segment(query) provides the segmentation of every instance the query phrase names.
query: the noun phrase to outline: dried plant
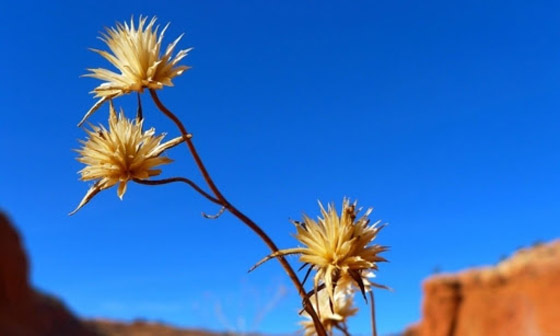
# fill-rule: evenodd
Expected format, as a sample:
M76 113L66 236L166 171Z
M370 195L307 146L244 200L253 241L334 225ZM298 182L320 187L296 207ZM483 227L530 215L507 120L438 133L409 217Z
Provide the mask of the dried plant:
M372 296L371 304L373 313L373 299L372 286L383 287L368 280L373 274L371 270L377 270L377 263L386 260L378 255L387 249L383 246L370 244L382 227L378 222L370 225L369 216L371 209L357 219L356 203L351 204L346 198L343 202L342 212L339 217L332 204L326 210L321 206L322 217L315 221L305 216L302 222L294 222L297 230L296 238L305 246L281 251L266 233L253 221L230 202L222 193L212 179L194 145L192 137L180 119L161 102L156 91L166 86L172 86L172 80L190 67L177 64L191 49L180 50L173 58L174 50L181 36L170 44L162 56L160 50L166 25L158 35L159 26L155 26L156 18L140 17L136 27L133 19L128 23L117 23L116 28L107 28L101 39L108 47L110 51L91 49L106 59L117 69L119 73L101 68L87 69L91 72L84 75L105 81L92 91L99 100L89 109L80 122L79 126L94 112L109 101L109 127L93 126L87 131L88 139L82 142L83 148L76 151L81 155L77 160L87 165L79 172L83 181L95 181L72 214L89 202L97 193L118 184L117 193L122 200L128 182L133 181L145 185L161 185L178 182L186 184L207 199L220 207L218 214L204 217L215 219L227 211L236 217L258 235L269 248L272 253L255 266L274 257L278 260L293 283L302 300L302 313L306 320L302 323L306 335L331 336L335 328L348 335L346 320L358 311L353 305L354 292L359 290L364 294L369 291ZM162 153L184 141L206 184L208 191L185 177L173 177L156 180L151 179L162 172L155 167L172 162ZM149 91L151 97L157 108L177 126L180 136L161 144L165 134L155 136L154 128L144 131L140 95L145 89ZM132 92L138 92L138 115L134 121L127 119L122 111L118 117L111 100ZM302 282L284 256L298 253L304 268L309 267ZM312 269L316 271L313 290L307 292L303 286Z
M303 265L301 269L308 268L304 283L312 270L316 270L312 295L315 299L315 307L325 306L319 301L328 298L331 308L330 314L336 314L337 300L340 300L341 293L346 293L356 287L360 290L366 300L366 292L372 290L371 287L387 288L368 280L375 275L371 272L378 269L377 263L387 261L378 254L387 250L387 247L379 245L369 245L384 226L380 226L380 221L370 224L369 216L372 211L371 207L360 218L358 215L361 209L357 209L357 201L351 204L348 199L344 199L341 212L339 217L333 204L328 204L327 211L319 201L319 205L322 216L315 221L304 214L303 221L293 221L297 231L295 238L305 246L281 250L273 253L264 258L251 268L250 272L272 258L281 257L292 254L298 254ZM322 322L324 313L320 311L319 315Z
M161 89L165 86L173 86L171 79L181 74L190 67L176 64L188 54L191 49L181 50L172 58L175 47L182 35L169 45L162 57L160 53L162 40L168 25L164 27L158 37L159 26L154 27L157 18L152 18L146 26L147 18L140 16L137 29L132 17L129 24L125 23L117 23L117 28L106 28L106 34L102 34L101 40L106 43L112 53L103 50L91 49L109 61L120 73L103 68L87 69L91 72L83 76L96 78L105 81L92 91L99 100L93 106L85 115L78 125L79 126L106 101L131 92L141 92L145 89Z
M371 270L377 270L377 262L387 261L378 254L385 251L387 247L379 245L369 245L375 238L383 226L378 226L380 220L371 225L368 217L373 209L368 209L364 215L357 219L358 209L356 209L356 203L350 204L348 199L344 199L341 213L339 217L333 204L328 204L328 210L324 209L323 205L319 202L320 209L323 217L315 221L304 215L303 222L293 221L297 229L296 239L306 247L301 247L282 250L271 254L256 264L251 270L272 258L292 254L300 254L300 260L305 266L317 271L315 277L314 286L316 292L320 281L324 282L329 296L334 300L334 288L340 278L350 278L354 280L365 296L364 277L364 271Z
M122 199L126 191L127 182L134 179L143 180L161 173L161 169L153 169L157 166L170 163L171 159L160 156L163 152L183 142L182 136L161 144L164 134L154 136L155 132L153 128L146 131L142 130L143 121L138 119L134 121L127 119L122 109L118 117L111 100L109 110L109 130L102 126L91 126L91 130L85 130L90 137L85 141L81 141L83 148L77 151L81 156L76 160L87 165L79 172L83 181L95 181L77 207L71 214L73 214L93 198L99 192L118 184L117 195Z

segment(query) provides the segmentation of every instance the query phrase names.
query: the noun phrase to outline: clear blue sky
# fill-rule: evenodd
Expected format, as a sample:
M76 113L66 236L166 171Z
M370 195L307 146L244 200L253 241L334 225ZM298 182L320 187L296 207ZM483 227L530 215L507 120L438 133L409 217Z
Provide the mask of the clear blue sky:
M89 187L75 174L82 167L72 150L85 133L75 125L95 100L87 93L100 82L80 77L88 67L109 66L102 58L86 49L105 47L96 37L103 28L136 15L157 15L162 23L171 22L164 44L185 32L180 48L195 47L183 63L193 67L160 94L163 101L185 121L212 175L229 199L257 221L283 248L296 245L288 219L317 214L316 200L340 202L345 195L375 209L372 217L390 223L377 240L392 247L386 256L391 262L381 266L377 281L395 288L394 292L377 292L378 324L382 333L398 331L420 317L421 283L437 266L447 272L497 262L501 256L539 240L548 241L560 236L560 27L560 3L553 1L473 1L463 4L447 1L215 1L137 1L133 2L93 1L42 4L32 1L19 1L4 5L1 14L2 67L0 129L0 207L11 215L22 231L32 262L32 280L37 287L58 295L81 316L126 319L141 317L186 326L282 333L295 331L299 299L278 264L271 262L248 276L247 269L268 252L264 245L233 217L226 215L214 222L201 218L200 211L212 212L218 209L181 184L154 188L132 184L121 203L114 189L103 192L75 216L67 217ZM182 175L201 181L183 145L169 152L175 163L166 167L162 176ZM162 117L145 94L144 99L147 122L172 136L178 135L172 123ZM351 332L369 333L368 313L364 311L350 323ZM133 112L134 96L117 100L115 104ZM107 123L107 108L95 114L91 121Z

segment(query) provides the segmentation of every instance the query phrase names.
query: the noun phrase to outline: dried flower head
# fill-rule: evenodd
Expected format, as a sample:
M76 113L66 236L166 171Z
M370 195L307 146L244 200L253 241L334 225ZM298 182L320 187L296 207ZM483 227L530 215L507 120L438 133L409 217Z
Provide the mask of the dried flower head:
M109 131L102 126L98 127L92 125L92 130L86 130L89 137L86 141L80 140L84 147L76 151L81 155L77 160L87 165L80 172L82 181L96 180L78 206L70 215L77 211L94 197L97 193L118 183L117 193L121 200L126 190L127 182L134 179L146 179L160 174L161 170L153 168L159 165L170 163L171 159L160 156L164 151L179 144L183 141L182 137L178 137L165 143L160 143L166 134L154 136L155 132L153 128L146 131L141 130L143 122L137 118L134 122L126 118L122 110L118 117L110 100Z
M346 323L348 317L355 315L358 310L353 304L354 292L349 282L339 282L339 285L336 287L334 295L334 300L330 301L328 293L324 291L320 291L316 294L313 294L310 299L319 316L319 318L327 333L331 334L334 328L336 328L347 331ZM304 329L304 336L316 335L315 325L306 311L302 314L307 320L300 322Z
M340 278L351 278L360 289L365 298L366 284L374 284L367 281L368 270L378 270L377 262L382 262L387 260L379 256L380 253L386 251L387 247L379 245L368 245L374 240L378 233L384 226L379 226L380 220L370 225L369 215L373 209L368 209L363 216L356 218L361 209L356 208L356 203L350 204L349 199L343 199L343 207L339 217L333 204L329 204L326 211L319 201L322 216L316 221L304 215L303 222L294 221L298 232L295 236L304 247L281 250L268 256L255 265L253 269L271 258L293 254L300 254L300 260L305 266L309 266L308 275L312 268L316 270L314 285L316 291L320 290L319 283L323 282L329 296L334 300L334 290Z
M166 25L158 35L159 26L155 26L156 17L152 18L146 25L147 17L140 16L137 28L132 17L129 25L125 23L117 23L116 28L106 28L106 34L102 34L101 40L106 43L111 52L94 49L90 49L106 59L117 69L119 73L102 68L88 69L89 73L83 76L96 78L105 81L93 90L96 98L100 98L85 115L79 126L106 101L124 94L132 92L142 92L145 88L152 89L161 89L164 85L173 87L172 80L190 67L184 66L177 66L178 62L185 57L191 49L181 50L172 58L173 52L182 35L168 46L162 57L160 53L161 45L164 33L168 25Z

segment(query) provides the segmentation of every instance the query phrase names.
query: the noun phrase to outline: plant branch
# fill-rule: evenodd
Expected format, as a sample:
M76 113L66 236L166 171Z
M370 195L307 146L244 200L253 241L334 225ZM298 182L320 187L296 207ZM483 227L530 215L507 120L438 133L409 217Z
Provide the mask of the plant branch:
M137 113L137 117L136 117L138 121L142 121L143 119L143 115L142 104L140 94L141 93L137 93L137 100L138 106Z
M176 125L185 139L185 141L196 163L208 186L219 202L231 213L244 223L260 237L273 253L280 251L272 240L259 226L243 213L227 201L215 184L198 154L191 138L187 136L189 134L181 121L168 109L161 102L155 90L150 89L150 94L154 102L164 115L171 119ZM302 298L304 308L313 320L318 336L327 336L325 330L307 296L304 288L290 264L283 257L279 257L278 260L294 284L299 294Z
M226 209L225 205L224 207L223 205L218 212L214 215L209 215L203 212L202 215L204 218L209 219L213 219L211 220L217 219L223 214Z
M189 136L189 134L186 129L182 122L168 109L163 105L154 89L150 89L149 91L153 100L158 108L169 118L174 122L179 129L183 137L187 138L186 143L195 161L205 180L209 187L217 198L222 201L226 201L224 197L216 186L205 167L192 141Z
M185 183L192 187L192 188L210 201L219 205L223 205L220 200L215 198L206 192L194 182L186 178L182 177L174 177L170 178L156 180L151 180L133 179L134 182L145 185L162 185L176 182L180 182Z
M351 336L346 327L341 326L338 324L333 325L345 335L343 336Z
M369 293L371 302L370 301L371 307L371 316L372 330L372 334L373 336L377 336L376 324L375 313L375 304L374 299L373 288L371 288Z

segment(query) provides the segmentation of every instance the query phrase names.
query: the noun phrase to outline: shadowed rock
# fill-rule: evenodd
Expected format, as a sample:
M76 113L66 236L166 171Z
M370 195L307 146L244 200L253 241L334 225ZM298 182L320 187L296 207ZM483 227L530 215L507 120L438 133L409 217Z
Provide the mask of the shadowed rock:
M227 335L199 330L175 328L158 323L144 322L139 321L128 323L106 320L99 320L82 321L77 318L55 297L39 292L31 287L29 283L29 263L20 236L5 214L0 211L0 336L154 336L212 336Z
M74 317L60 301L52 297L32 289L29 284L29 265L19 234L11 224L7 216L0 211L0 335L5 336L99 336L99 335Z
M100 319L87 322L89 324L104 335L117 336L150 336L154 335L161 336L228 336L226 335L234 336L234 334L222 333L217 333L200 330L176 328L161 323L141 321L137 321L129 323L107 320L98 320ZM246 336L259 336L255 334L249 334Z

